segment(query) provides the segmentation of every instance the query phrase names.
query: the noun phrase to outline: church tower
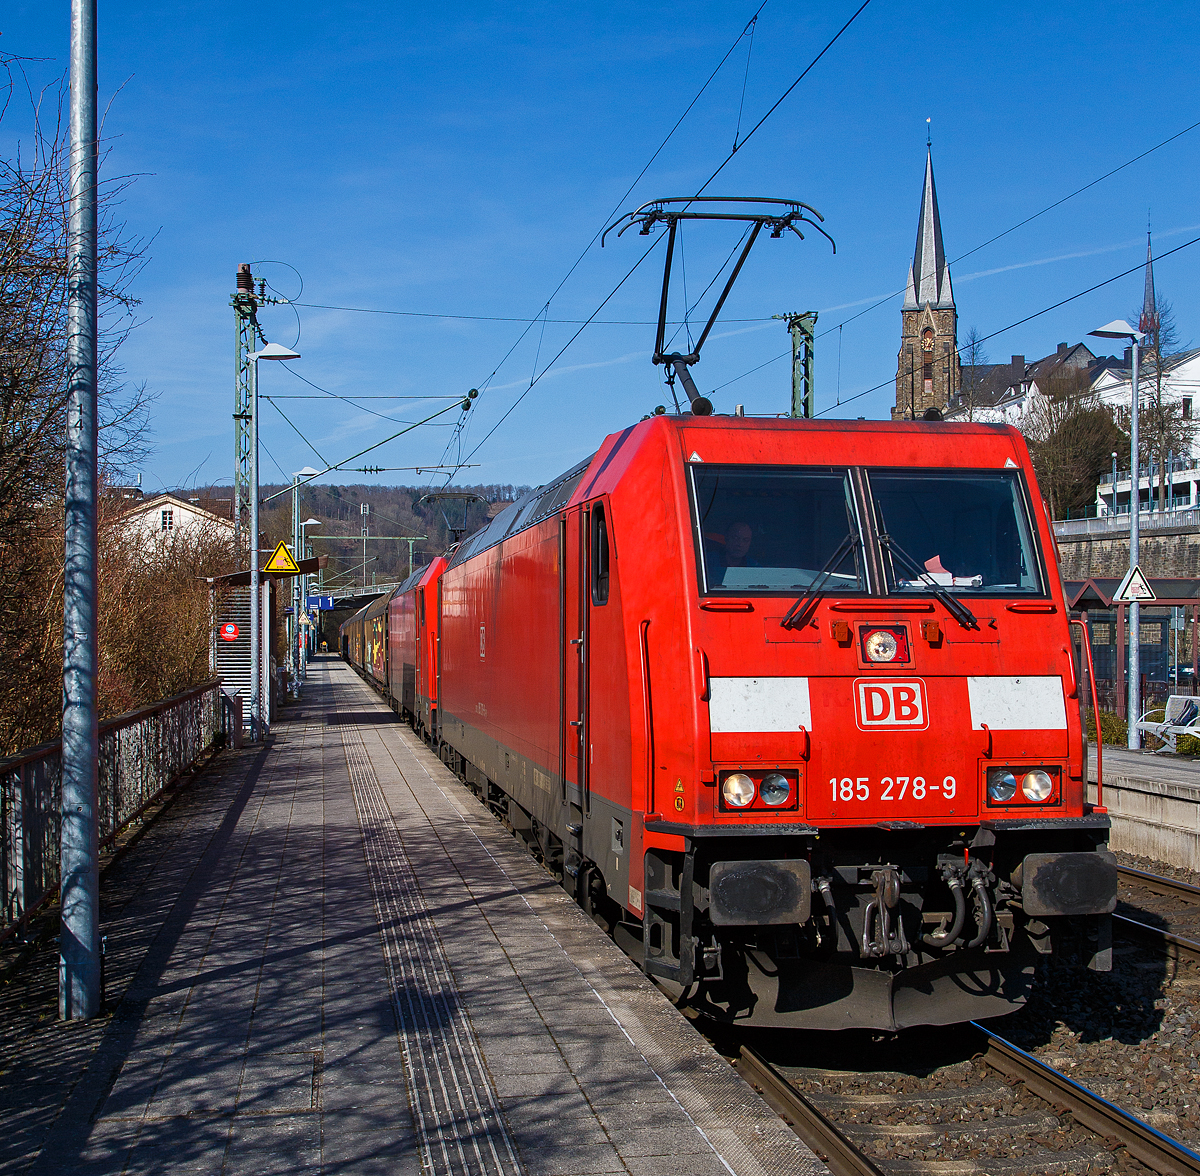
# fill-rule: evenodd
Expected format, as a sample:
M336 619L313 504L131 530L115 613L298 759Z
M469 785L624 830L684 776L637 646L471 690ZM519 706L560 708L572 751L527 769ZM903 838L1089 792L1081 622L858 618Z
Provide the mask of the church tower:
M902 309L902 337L896 379L896 405L892 411L893 420L920 419L928 408L943 410L960 391L961 377L956 338L957 318L948 265L945 258L931 156L927 149L927 161L913 261L909 269L906 293Z

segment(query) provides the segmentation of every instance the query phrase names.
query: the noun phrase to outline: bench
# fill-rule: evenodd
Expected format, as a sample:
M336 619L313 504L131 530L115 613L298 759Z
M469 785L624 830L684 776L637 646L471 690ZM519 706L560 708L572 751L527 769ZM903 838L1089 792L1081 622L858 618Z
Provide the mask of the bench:
M1179 735L1189 735L1200 738L1200 697L1171 695L1164 706L1149 709L1135 725L1138 730L1155 736L1165 742L1173 754L1177 751L1176 741ZM1162 719L1152 720L1148 716L1162 712Z

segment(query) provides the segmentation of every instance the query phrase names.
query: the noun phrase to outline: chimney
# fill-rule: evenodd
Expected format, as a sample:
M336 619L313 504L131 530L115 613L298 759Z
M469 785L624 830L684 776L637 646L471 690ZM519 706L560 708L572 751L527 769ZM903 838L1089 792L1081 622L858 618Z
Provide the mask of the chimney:
M1124 348L1123 365L1132 369L1132 346Z
M1060 357L1067 353L1069 349L1069 344L1065 342L1060 342L1057 346L1057 355Z
M1020 386L1024 380L1025 368L1025 357L1022 355L1012 355L1011 360L1011 371L1010 384Z

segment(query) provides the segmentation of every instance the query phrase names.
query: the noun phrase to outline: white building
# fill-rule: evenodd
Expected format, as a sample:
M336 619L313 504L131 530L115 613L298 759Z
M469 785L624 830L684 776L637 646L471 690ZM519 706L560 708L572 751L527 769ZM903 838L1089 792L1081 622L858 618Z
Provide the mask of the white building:
M121 525L132 529L144 537L147 543L171 542L177 536L224 530L233 535L233 522L203 508L196 502L190 502L169 493L165 493L145 500L121 514Z

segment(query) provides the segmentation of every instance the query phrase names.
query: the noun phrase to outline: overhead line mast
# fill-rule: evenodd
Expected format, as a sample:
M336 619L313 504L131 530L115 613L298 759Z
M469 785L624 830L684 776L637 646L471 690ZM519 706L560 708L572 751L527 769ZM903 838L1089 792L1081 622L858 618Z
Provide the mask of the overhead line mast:
M249 543L252 433L251 426L254 398L255 364L249 357L266 339L257 321L257 310L262 305L282 305L286 300L265 296L265 283L260 282L257 294L250 262L238 265L235 293L230 297L235 316L234 471L233 500L232 507L236 546L240 550L242 543Z

